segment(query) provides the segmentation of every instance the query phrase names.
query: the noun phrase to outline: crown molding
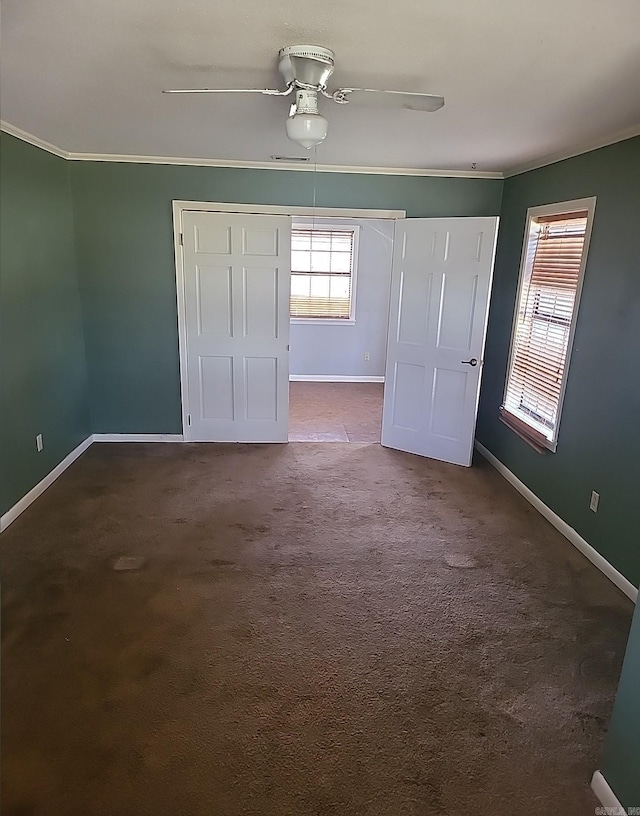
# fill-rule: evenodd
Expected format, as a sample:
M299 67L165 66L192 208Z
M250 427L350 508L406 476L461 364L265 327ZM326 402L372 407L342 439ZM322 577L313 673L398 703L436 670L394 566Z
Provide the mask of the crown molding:
M503 179L502 172L430 169L414 168L337 165L288 163L284 161L263 162L198 158L169 157L116 154L70 153L65 157L72 161L112 162L126 163L153 164L264 170L352 174L459 178L494 179Z
M417 168L306 164L279 162L264 162L212 159L72 152L66 151L5 121L0 121L0 130L66 160L80 161L194 166L245 169L279 170L303 172L428 177L483 179L506 179L580 155L640 135L640 124L631 127L598 141L585 144L580 147L557 152L513 167L503 171L488 171L428 169Z
M0 129L4 132L32 145L65 159L69 159L70 154L58 147L36 136L18 128L5 121L0 121Z
M476 171L389 167L302 164L281 161L263 162L198 158L150 156L138 155L71 152L62 149L2 120L0 124L1 130L17 138L70 161L82 161L190 166L265 170L354 174L458 178L487 179L503 179L503 173L496 171Z
M580 147L557 152L508 169L504 170L503 177L508 178L518 175L596 150L634 137L640 135L640 124L637 124L600 140L584 144Z

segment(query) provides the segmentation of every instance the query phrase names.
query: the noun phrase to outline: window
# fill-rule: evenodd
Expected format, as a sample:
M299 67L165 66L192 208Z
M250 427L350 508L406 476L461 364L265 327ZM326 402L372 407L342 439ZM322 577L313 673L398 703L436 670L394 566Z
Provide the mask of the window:
M292 232L290 313L292 318L353 321L354 316L355 263L357 228L337 227L323 225L318 227L294 226Z
M573 337L595 203L593 198L530 209L528 214L510 356L504 399L500 412L503 421L540 451L556 449L559 424Z

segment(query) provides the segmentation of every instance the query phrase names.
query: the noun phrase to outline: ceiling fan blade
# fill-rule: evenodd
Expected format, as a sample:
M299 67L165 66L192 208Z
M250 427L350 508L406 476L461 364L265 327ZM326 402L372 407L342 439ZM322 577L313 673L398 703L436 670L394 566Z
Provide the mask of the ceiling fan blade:
M283 91L268 89L211 89L207 88L197 89L171 89L163 90L162 93L169 94L220 94L224 93L231 94L245 94L256 93L264 95L277 96L285 96L292 92L292 85Z
M362 88L342 88L332 94L333 99L340 103L347 103L365 107L390 107L427 112L438 111L444 104L444 96L423 93L388 90L381 90Z

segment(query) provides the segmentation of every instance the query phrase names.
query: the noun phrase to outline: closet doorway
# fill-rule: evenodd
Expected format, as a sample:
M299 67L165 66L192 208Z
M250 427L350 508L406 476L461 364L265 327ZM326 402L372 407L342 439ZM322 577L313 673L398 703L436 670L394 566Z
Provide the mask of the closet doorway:
M289 391L297 383L384 383L381 445L465 466L471 464L497 229L496 217L398 218L395 213L337 212L349 222L334 236L321 226L325 267L295 239L294 219L310 213L285 213L282 208L173 202L184 441L281 442L289 441ZM358 423L358 393L351 393L341 409L328 392L306 401L302 390L298 401L301 420L325 406L334 429L307 426L306 433L353 436L374 434L373 425ZM362 286L363 259L346 269L357 253L357 232L351 219L365 219L366 229L377 230L372 220L379 218L387 262L376 267L384 271L377 309L361 305L377 288L370 282ZM358 373L358 364L375 363L385 375ZM373 316L377 335L364 334L357 340L357 333ZM322 359L343 370L335 374L321 372ZM312 211L313 229L321 215ZM304 332L304 342L296 342L296 334ZM353 235L349 249L345 231ZM301 373L301 365L314 374Z

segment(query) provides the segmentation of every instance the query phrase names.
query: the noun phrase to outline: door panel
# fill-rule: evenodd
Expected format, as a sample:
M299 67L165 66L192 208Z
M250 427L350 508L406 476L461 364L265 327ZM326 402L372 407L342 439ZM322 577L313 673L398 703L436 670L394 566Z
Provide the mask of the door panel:
M232 271L230 267L220 267L196 266L196 292L197 302L198 334L221 335L227 337L232 336Z
M278 268L245 268L243 277L244 325L244 336L277 339L279 323Z
M288 352L289 330L290 244L291 222L287 216L193 212L184 212L183 217L184 294L186 321L187 404L190 423L185 430L185 438L192 441L286 442L288 429Z
M466 277L443 274L442 279L441 305L438 323L437 340L437 347L461 350L469 350L471 344L474 320L475 305L478 280L478 275Z
M397 222L395 235L382 438L383 445L458 464L469 465L471 461L497 229L497 218L452 218L448 219L408 219ZM475 367L467 362L476 358Z
M232 420L234 415L233 406L234 402L233 395L233 357L225 357L199 356L200 372L201 415L204 420Z
M400 303L397 338L400 343L422 347L425 342L427 326L421 317L430 311L431 287L433 277L431 273L424 282L417 275L412 275L402 270L401 275L399 303Z
M425 367L403 362L395 364L395 374L393 382L393 426L411 432L419 432L421 424L420 397L424 391Z
M278 412L277 375L278 362L276 358L268 358L262 357L256 358L248 357L244 359L245 371L246 395L246 420L262 420L277 421Z
M435 368L433 372L432 405L430 420L430 433L434 436L455 441L460 441L462 413L466 393L467 381L467 373L440 368Z
M271 229L264 229L256 227L250 227L242 229L243 243L243 254L249 256L278 256L278 231Z
M195 242L195 250L198 255L211 254L231 255L231 226L225 225L216 226L213 224L202 225L194 224L193 231ZM207 214L215 217L219 214ZM185 223L184 229L186 234L187 228ZM191 214L185 214L185 219Z

